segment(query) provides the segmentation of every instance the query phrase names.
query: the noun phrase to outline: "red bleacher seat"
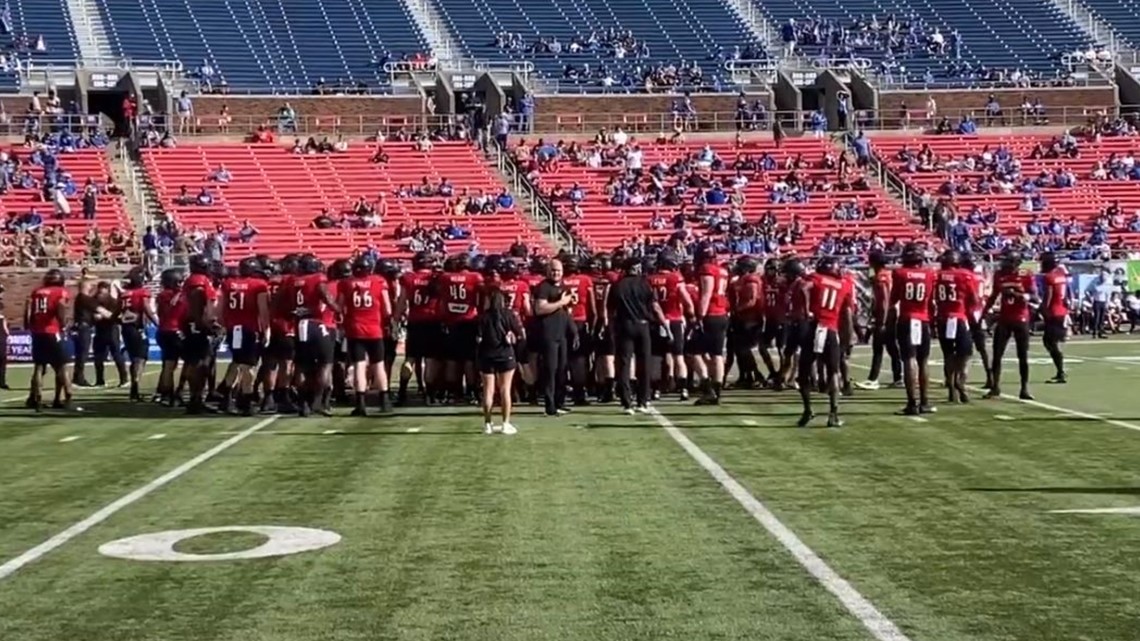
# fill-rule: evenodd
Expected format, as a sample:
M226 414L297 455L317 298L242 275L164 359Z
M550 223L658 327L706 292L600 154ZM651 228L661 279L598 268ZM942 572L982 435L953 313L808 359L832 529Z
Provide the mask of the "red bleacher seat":
M70 219L55 219L53 203L41 201L41 191L37 189L26 190L13 187L0 198L0 220L6 219L9 212L25 213L34 207L43 218L46 226L63 225L73 242L68 251L72 257L82 256L84 251L83 236L93 224L103 236L116 227L129 231L133 226L125 211L122 197L100 193L97 204L95 221L88 221L83 219L82 200L83 187L88 178L92 178L102 188L111 173L109 159L103 149L84 149L59 155L59 165L63 172L70 174L77 187L77 193L69 199L71 210ZM11 151L26 159L29 153L27 148L16 148ZM43 179L42 167L32 167L32 173L39 181Z
M962 159L965 154L976 154L988 147L992 152L1004 144L1021 163L1023 177L1031 178L1043 171L1068 167L1077 177L1077 186L1070 189L1047 188L1041 189L1048 203L1047 210L1038 213L1043 220L1055 214L1063 220L1075 217L1089 229L1089 223L1114 201L1118 201L1127 216L1140 209L1140 181L1094 181L1088 177L1097 160L1107 159L1112 153L1136 155L1140 142L1133 138L1103 138L1100 142L1080 141L1080 158L1045 159L1031 160L1028 155L1039 141L1047 146L1053 137L1039 135L970 136L945 136L927 135L906 137L881 137L874 140L875 152L912 187L936 193L941 185L952 175L978 180L984 172L959 172L939 171L908 174L901 171L905 164L895 157L905 146L917 153L924 144L929 145L942 162ZM1022 193L1007 194L978 194L956 195L954 200L960 212L965 213L975 205L985 208L992 206L999 212L999 230L1007 234L1019 234L1035 213L1020 210ZM1140 232L1112 231L1110 241L1122 240L1131 247L1140 244Z
M874 183L871 191L827 192L811 192L809 202L800 204L773 204L769 202L769 186L788 172L782 169L785 158L801 154L814 168L828 151L839 155L842 151L828 141L805 138L785 141L782 150L768 144L761 146L750 144L738 149L732 141L693 141L678 145L638 141L643 153L644 167L648 168L659 162L670 164L682 157L699 151L708 143L730 167L739 153L751 154L757 159L766 152L776 159L781 169L753 176L744 190L746 200L743 209L747 221L755 221L768 211L775 213L780 225L788 225L793 213L798 214L808 231L794 249L803 252L812 250L827 233L877 232L886 242L896 237L905 240L921 234L921 230L910 223L908 214ZM641 235L660 240L674 233L671 224L664 230L650 230L649 222L655 212L669 219L676 213L676 208L667 206L613 206L607 200L603 187L616 170L612 168L594 169L563 161L556 171L541 174L541 185L544 192L556 185L568 190L575 181L587 191L587 197L582 206L582 220L572 221L567 218L572 204L566 201L557 203L560 214L585 243L598 250L610 250L625 240ZM835 204L854 200L873 203L880 211L876 220L838 221L831 218ZM807 169L801 171L807 175L835 174L835 170ZM725 183L737 173L729 168L716 173Z
M474 147L461 143L436 143L432 151L425 153L415 150L411 143L388 143L383 146L391 161L386 166L369 162L376 147L359 144L342 154L296 155L277 145L221 144L145 150L144 163L167 212L183 224L212 228L219 223L234 233L247 218L260 232L248 249L274 255L309 250L324 258L342 257L372 242L386 256L409 256L392 235L397 225L419 223L425 228L457 218L441 212L445 198L397 198L393 192L402 185L417 185L425 175L435 183L446 176L459 196L466 188L495 196L504 187ZM490 215L457 217L458 224L472 231L472 239L448 241L448 251L461 251L475 240L485 252L505 251L518 235L534 247L545 242L516 201L515 209ZM385 193L389 212L378 229L311 229L311 220L324 208L343 213L360 196L372 202ZM178 206L172 201L184 184L193 195L205 184L216 197L212 206ZM208 175L223 164L233 175L232 181L225 185L208 181Z

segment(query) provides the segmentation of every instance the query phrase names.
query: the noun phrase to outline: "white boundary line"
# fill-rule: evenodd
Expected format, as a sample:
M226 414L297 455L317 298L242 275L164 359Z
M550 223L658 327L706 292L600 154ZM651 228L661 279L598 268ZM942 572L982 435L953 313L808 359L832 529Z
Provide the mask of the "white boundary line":
M47 540L0 566L0 580L10 577L23 568L107 520L118 512L182 476L249 437L278 419L280 415L274 415L266 418L143 486L123 496Z
M847 610L879 641L911 641L908 637L845 579L836 572L768 509L765 505L738 482L721 466L701 449L657 409L653 408L649 412L670 437L707 472L772 536L825 588L834 595Z
M107 386L105 387L73 387L74 398L80 400L90 395L99 395L125 388L120 388L117 386ZM18 402L23 402L27 399L26 395L0 399L0 404L4 404ZM140 376L140 380L154 374L158 374L161 370L153 368L146 371ZM53 379L46 379L50 383L54 386Z

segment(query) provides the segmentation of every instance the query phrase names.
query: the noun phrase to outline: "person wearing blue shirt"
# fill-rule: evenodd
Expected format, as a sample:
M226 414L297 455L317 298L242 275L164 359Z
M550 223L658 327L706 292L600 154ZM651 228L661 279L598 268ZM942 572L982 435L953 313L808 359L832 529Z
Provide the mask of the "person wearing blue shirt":
M511 209L515 203L510 193L503 189L496 199L496 203L499 209Z
M525 133L530 133L533 131L535 107L535 101L533 96L529 93L525 93L519 101L519 109L520 129Z
M715 184L706 194L707 205L716 206L727 204L728 199L727 195L719 184Z
M864 132L860 131L852 143L854 149L856 154L857 166L861 167L865 167L869 164L871 155L871 141L866 136Z
M827 131L827 120L822 111L818 110L812 112L810 119L813 136L819 138L823 137Z
M1107 268L1102 267L1098 275L1088 285L1085 292L1092 302L1093 328L1097 338L1107 338L1105 333L1108 304L1116 287Z
M962 117L961 121L958 127L958 133L962 135L972 135L977 133L977 126L972 117L967 115Z

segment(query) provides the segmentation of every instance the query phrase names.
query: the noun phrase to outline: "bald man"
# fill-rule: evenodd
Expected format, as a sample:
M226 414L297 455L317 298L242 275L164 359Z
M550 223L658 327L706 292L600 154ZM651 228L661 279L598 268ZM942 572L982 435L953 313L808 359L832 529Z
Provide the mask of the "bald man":
M532 292L535 314L538 320L537 327L541 335L540 370L546 416L556 416L568 413L565 407L568 365L568 356L570 345L579 340L568 310L573 305L576 292L571 291L562 284L563 266L561 261L555 260L550 263L546 279L534 286Z

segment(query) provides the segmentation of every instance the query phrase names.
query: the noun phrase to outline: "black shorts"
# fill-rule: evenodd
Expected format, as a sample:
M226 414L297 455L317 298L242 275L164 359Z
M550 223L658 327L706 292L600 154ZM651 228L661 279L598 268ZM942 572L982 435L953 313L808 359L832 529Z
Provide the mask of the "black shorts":
M477 359L478 368L481 374L499 374L514 370L517 366L517 362L511 355L499 355L479 356Z
M520 363L527 363L538 354L542 352L541 325L538 319L534 318L527 320L524 324L524 331L526 335L525 341L517 341L515 347L515 358Z
M394 362L397 355L397 351L398 343L396 337L386 337L383 341L383 353L385 365L390 368Z
M701 328L703 347L703 353L712 356L716 356L723 355L725 351L729 321L727 316L718 316L714 317L706 317L702 319Z
M182 358L185 363L192 364L206 364L212 354L213 350L212 335L200 328L195 331L184 331L182 343Z
M183 348L183 338L180 332L168 330L159 330L156 336L157 342L164 362L173 362L181 360Z
M446 336L446 347L445 360L456 362L475 361L478 338L478 324L473 321L465 321L445 326Z
M386 347L386 340L377 338L347 338L347 350L348 362L353 363L358 363L366 361L370 364L381 364L385 363Z
M948 319L939 326L939 342L944 357L969 357L973 352L973 338L968 321L961 319Z
M661 336L660 325L654 323L651 328L652 336L651 352L653 356L661 357L666 355L679 356L685 354L685 323L681 320L670 320L669 325L670 332L669 336Z
M405 345L405 354L408 359L416 360L427 358L436 358L442 354L445 347L443 343L443 336L438 323L421 321L408 324Z
M263 336L259 331L242 327L236 327L227 330L226 341L230 347L232 362L239 365L252 366L258 365L263 355Z
M126 353L131 360L147 360L149 352L149 341L144 328L139 325L131 323L122 325L121 330L122 342Z
M600 329L596 329L594 333L594 352L596 356L613 356L617 352L612 329L608 324Z
M774 318L765 318L764 320L760 338L760 346L766 349L773 347L782 348L785 343L785 333L784 324L780 321Z
M31 340L31 351L33 364L39 366L50 366L54 368L59 368L66 362L63 344L59 334L51 333L33 333Z
M822 363L828 373L838 373L840 368L842 353L842 348L838 331L829 329L825 329L817 333L817 327L815 322L804 322L796 323L804 328L800 334L798 370L798 377L805 378L811 376L814 366L818 363Z
M1058 343L1066 341L1067 331L1065 324L1066 317L1054 317L1046 316L1044 319L1044 331L1043 335L1044 339L1050 341Z
M335 354L335 335L328 327L315 321L310 321L306 331L298 331L296 346L296 362L303 367L318 367L333 364Z
M762 323L751 320L736 320L733 323L732 337L735 351L739 353L750 351L759 344L763 330Z
M296 341L295 336L273 333L271 335L267 353L268 358L276 363L284 363L294 361L296 354Z
M805 343L811 339L811 325L805 320L794 320L788 321L783 324L784 335L782 353L785 358L791 358Z
M914 358L922 362L929 358L931 343L931 330L929 321L912 321L919 324L915 341L912 340L911 331L912 320L900 318L895 325L897 344L900 358L905 359Z

